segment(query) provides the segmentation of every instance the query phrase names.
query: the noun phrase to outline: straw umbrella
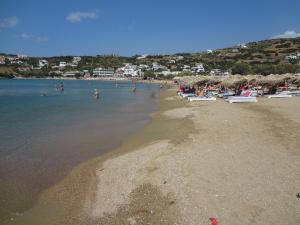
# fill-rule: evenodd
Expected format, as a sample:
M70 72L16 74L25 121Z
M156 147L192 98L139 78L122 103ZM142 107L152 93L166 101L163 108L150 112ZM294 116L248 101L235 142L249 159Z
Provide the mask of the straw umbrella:
M235 88L246 83L247 83L247 79L243 76L239 75L232 75L234 76L230 76L226 78L222 81L222 85L223 85L230 88Z

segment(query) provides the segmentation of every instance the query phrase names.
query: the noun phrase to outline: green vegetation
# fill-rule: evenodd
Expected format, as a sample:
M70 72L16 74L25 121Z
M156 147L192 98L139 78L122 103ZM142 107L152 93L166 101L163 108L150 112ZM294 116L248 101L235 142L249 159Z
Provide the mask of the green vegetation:
M245 75L250 73L251 71L251 66L250 68L249 64L243 63L236 63L232 68L232 74L238 74Z
M41 78L45 78L50 76L49 74L50 70L48 69L40 69L42 70L32 69L34 70L26 71L22 71L18 72L18 74L24 77L32 77Z
M144 78L145 80L150 79L155 79L156 78L156 74L152 71L145 71L144 74Z

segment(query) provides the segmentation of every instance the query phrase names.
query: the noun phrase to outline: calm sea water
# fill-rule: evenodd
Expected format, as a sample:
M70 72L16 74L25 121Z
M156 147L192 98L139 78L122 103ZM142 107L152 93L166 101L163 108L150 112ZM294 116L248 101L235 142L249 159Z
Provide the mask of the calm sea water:
M0 80L0 223L11 214L22 212L33 205L39 193L64 177L73 166L83 161L101 154L116 147L127 137L135 132L145 124L149 118L149 114L158 108L155 97L158 90L157 85L149 84L137 84L137 93L131 92L132 83L128 82L119 83L117 88L115 82L71 80L63 81L65 88L64 92L56 91L54 87L61 82L57 80ZM99 101L93 98L93 92L95 88L99 88L101 93Z

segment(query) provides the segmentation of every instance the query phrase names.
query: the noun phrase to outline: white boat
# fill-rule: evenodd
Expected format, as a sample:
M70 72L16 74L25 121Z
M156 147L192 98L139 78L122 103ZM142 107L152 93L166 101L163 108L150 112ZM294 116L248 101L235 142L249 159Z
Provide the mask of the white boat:
M271 98L289 98L293 96L286 91L284 91L273 95L269 95L266 97Z
M216 99L215 97L207 96L195 96L193 97L188 97L188 101L215 101Z
M257 102L257 98L256 97L248 96L230 96L225 100L228 101L230 103L242 103L246 102L244 103L249 102Z

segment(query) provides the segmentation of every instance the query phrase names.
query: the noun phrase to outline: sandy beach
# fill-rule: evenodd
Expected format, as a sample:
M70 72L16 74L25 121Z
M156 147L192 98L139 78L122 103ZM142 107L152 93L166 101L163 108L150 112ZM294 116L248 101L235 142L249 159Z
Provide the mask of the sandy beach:
M300 122L300 98L278 99L259 98L258 104L229 104L224 101L188 103L177 98L175 89L169 89L160 95L160 111L152 115L152 121L137 134L128 139L122 146L114 151L79 166L63 181L42 195L38 209L33 209L32 214L41 213L41 205L54 203L60 205L62 210L55 216L56 220L42 221L46 224L109 224L113 225L122 224L191 225L210 224L209 218L214 217L223 225L249 224L254 225L291 225L300 224L300 200L295 196L300 190L300 138L299 134Z
M96 171L96 191L93 197L86 206L86 212L94 222L101 224L209 224L209 217L216 217L221 224L300 224L300 206L296 194L299 190L300 184L300 145L298 132L300 123L300 98L282 99L273 100L261 98L257 104L229 104L221 100L211 103L178 103L178 108L171 104L181 101L171 95L172 91L165 95L163 100L169 109L162 109L159 115L154 116L154 120L186 120L182 126L170 125L170 129L160 132L171 132L158 139L146 144L132 152L105 161ZM193 125L188 130L183 127Z

